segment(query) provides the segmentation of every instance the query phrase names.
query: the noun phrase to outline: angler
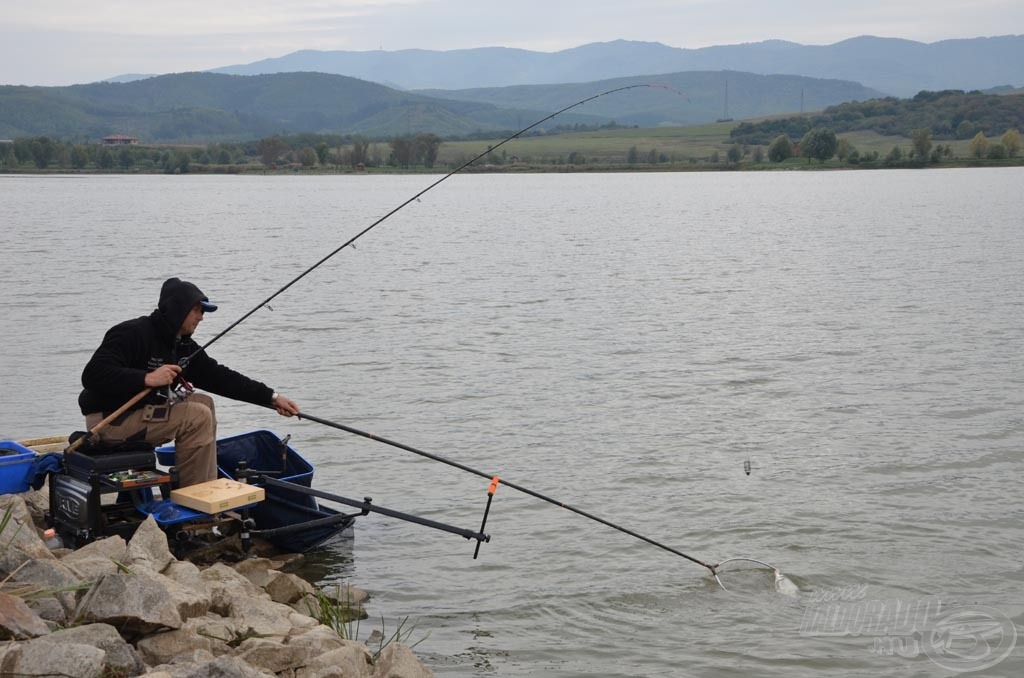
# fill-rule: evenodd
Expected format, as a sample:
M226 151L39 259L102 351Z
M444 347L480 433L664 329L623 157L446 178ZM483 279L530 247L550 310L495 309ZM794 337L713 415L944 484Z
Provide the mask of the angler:
M258 405L272 405L282 416L293 416L301 411L296 403L262 383L226 367L204 353L195 357L185 369L178 365L179 357L193 353L198 347L192 337L205 314L218 309L195 284L172 277L163 283L157 307L151 314L117 324L108 331L84 369L79 405L87 426L104 442L117 444L129 440L142 440L154 446L176 441L176 466L182 488L217 478L215 406L211 397L193 392L192 384L215 394ZM140 391L147 393L126 409L118 410L124 402ZM115 411L120 411L103 426L97 426Z

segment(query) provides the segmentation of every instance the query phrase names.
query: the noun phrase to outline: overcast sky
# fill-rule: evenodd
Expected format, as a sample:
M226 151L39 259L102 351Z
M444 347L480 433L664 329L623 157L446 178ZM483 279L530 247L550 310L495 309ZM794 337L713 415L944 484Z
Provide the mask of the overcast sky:
M1020 0L860 0L856 2L832 0L445 0L188 0L173 2L129 0L0 0L0 84L56 85L89 82L127 73L165 73L201 70L283 55L299 49L338 50L395 50L415 48L439 50L494 46L556 51L588 43L621 39L649 41L685 48L779 39L809 44L827 44L864 34L932 42L947 39L1024 33L1024 2Z

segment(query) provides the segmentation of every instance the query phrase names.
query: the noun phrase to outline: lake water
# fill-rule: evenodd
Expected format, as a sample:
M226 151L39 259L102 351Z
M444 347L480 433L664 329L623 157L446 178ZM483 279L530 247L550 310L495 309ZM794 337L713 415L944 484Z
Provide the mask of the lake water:
M479 560L463 538L375 515L359 519L354 537L313 555L308 573L324 582L351 581L374 595L361 637L384 622L387 635L407 616L417 653L441 676L931 676L992 663L980 675L1024 674L1024 650L1009 636L1024 629L1024 510L1020 501L1024 436L1024 247L1020 201L1023 169L927 171L508 175L457 175L381 224L210 347L210 355L296 399L308 413L374 432L504 478L592 513L710 563L745 555L781 567L802 590L795 598L773 592L770 572L728 565L723 592L700 565L503 486L494 499ZM174 274L195 281L221 307L200 326L200 341L222 330L313 263L433 180L422 176L260 177L0 177L0 297L7 329L0 364L0 438L63 434L82 427L76 404L81 369L109 325L153 310L162 280ZM381 444L220 398L220 434L270 427L316 465L315 487L472 529L479 528L489 481ZM943 605L938 627L901 628L895 619L935 599ZM861 604L859 614L825 601L839 587ZM870 629L852 619L867 609L882 621Z

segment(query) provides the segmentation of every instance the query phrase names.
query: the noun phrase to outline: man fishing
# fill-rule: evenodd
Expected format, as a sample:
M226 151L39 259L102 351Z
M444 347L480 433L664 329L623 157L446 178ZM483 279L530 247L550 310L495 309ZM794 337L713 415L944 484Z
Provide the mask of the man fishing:
M192 336L205 314L218 309L195 284L171 277L163 283L157 309L150 314L117 324L109 330L83 370L79 405L89 431L141 392L151 389L144 397L96 433L102 441L112 443L141 439L156 446L175 440L175 462L181 488L216 478L216 421L213 398L192 391L192 385L222 396L263 406L272 405L283 417L300 413L296 403L261 383L220 364L200 349ZM190 357L184 369L178 363L183 357Z

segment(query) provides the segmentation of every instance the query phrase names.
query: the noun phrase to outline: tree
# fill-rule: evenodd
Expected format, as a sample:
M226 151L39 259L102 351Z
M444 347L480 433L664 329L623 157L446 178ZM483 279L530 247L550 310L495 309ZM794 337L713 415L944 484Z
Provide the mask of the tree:
M639 153L635 145L631 146L627 154L627 163L632 164L636 164L639 159Z
M71 166L76 169L82 169L86 167L89 161L89 156L88 149L82 145L75 145L71 152Z
M318 159L318 155L314 149L309 147L304 147L299 153L299 162L305 167L312 167L316 165Z
M1007 159L1008 154L1004 146L1000 143L996 143L994 144L990 144L988 149L987 156L990 159Z
M839 138L837 143L836 156L841 162L845 162L847 160L854 148L847 138Z
M1001 145L1005 148L1009 157L1014 157L1020 152L1021 146L1020 132L1016 129L1009 129L1001 136L1000 141Z
M360 164L365 165L369 164L369 141L362 137L357 136L352 139L351 167L355 167Z
M969 149L972 156L979 159L985 157L988 151L988 142L983 132L978 132L972 139L969 144Z
M762 146L758 145L754 150L752 158L754 162L758 164L763 163L765 158L765 154L764 150Z
M771 144L768 151L768 156L771 161L778 163L792 157L793 153L792 143L788 135L782 134L777 137Z
M114 157L112 152L108 149L103 149L98 160L98 164L101 169L111 169L114 165Z
M315 150L317 155L318 161L321 165L326 165L327 163L329 152L329 145L325 142L321 142L316 145Z
M125 147L120 150L118 157L118 162L123 169L128 169L135 165L135 160L134 156L129 148Z
M930 128L913 129L910 136L912 145L914 150L915 156L923 162L927 160L932 147L932 133Z
M892 166L900 162L903 157L903 150L898 146L894 146L887 155L884 161L887 166Z
M46 169L56 156L56 149L52 140L47 137L43 136L37 138L32 141L30 146L32 158L39 169Z
M277 136L264 138L259 141L259 150L263 164L269 166L275 163L282 153L287 149L287 145Z
M741 148L739 144L734 144L727 150L727 160L731 163L735 164L739 162L743 155Z
M829 128L813 128L805 134L800 143L801 153L810 160L812 158L818 159L821 164L834 156L838 145L838 141L834 131Z

